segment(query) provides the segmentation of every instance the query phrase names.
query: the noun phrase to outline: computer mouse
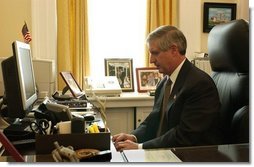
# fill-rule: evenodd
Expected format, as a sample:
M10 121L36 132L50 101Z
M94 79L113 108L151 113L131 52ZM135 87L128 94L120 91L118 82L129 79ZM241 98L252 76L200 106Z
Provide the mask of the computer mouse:
M95 118L94 114L87 113L89 114L84 114L84 120L87 121L94 121L95 119Z

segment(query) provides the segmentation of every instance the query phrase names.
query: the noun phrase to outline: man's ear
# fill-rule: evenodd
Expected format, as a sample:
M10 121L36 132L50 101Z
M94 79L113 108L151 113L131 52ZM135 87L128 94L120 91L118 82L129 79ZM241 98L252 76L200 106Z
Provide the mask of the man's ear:
M175 54L179 52L178 49L179 48L175 45L172 45L170 50L172 54Z

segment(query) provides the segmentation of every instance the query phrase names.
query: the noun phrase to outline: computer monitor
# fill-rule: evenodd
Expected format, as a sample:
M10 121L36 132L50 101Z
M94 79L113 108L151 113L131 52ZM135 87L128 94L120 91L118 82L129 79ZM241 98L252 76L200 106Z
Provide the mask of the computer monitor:
M34 103L37 99L36 87L32 59L30 45L19 41L14 41L12 44L13 53L14 55L6 59L2 63L2 70L5 92L6 100L8 111L7 116L10 118L24 118L30 110L31 111Z

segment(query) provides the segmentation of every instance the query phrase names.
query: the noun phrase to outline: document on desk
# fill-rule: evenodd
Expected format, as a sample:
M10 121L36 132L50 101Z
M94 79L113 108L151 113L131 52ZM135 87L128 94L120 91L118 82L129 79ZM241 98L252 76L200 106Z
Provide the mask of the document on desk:
M167 149L144 149L140 150L125 150L123 151L125 158L127 162L182 162L171 150Z

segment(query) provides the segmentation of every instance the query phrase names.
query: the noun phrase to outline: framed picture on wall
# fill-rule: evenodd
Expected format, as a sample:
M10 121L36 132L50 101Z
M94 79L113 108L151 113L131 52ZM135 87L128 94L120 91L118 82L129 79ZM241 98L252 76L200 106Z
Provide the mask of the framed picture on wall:
M118 80L123 92L132 92L134 91L133 78L133 64L132 59L126 58L121 59L113 58L107 58L109 59L105 59L105 75L108 76L116 76Z
M236 18L236 4L232 3L204 3L204 7L203 24L203 32L210 32L211 29L215 26L222 23L226 23L232 20L235 20Z
M137 83L138 91L139 92L144 92L151 91L155 90L157 85L161 80L163 78L163 74L159 73L159 70L157 68L151 67L145 67L141 68L136 68Z

